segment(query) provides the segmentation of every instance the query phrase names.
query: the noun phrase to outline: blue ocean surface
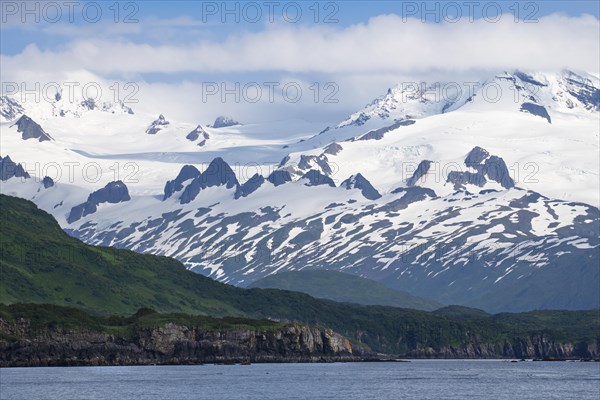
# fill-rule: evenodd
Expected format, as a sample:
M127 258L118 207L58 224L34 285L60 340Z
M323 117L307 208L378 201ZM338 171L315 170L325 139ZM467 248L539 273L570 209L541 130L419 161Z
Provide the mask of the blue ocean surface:
M126 400L159 399L179 400L184 399L338 399L342 400L393 399L600 399L600 363L562 362L512 362L494 360L476 361L436 360L418 360L404 363L273 364L233 365L101 367L9 368L0 369L0 396L1 400L74 399L122 399Z

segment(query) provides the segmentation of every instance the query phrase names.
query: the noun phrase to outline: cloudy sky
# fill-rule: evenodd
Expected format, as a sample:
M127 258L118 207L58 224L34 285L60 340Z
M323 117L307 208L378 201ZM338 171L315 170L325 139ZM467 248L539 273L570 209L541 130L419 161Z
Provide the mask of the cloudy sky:
M221 114L230 115L245 122L294 118L334 123L400 82L427 80L473 81L504 70L551 71L567 68L598 74L600 54L599 2L595 1L423 2L370 1L318 2L164 2L156 1L134 2L41 2L1 1L0 75L5 93L12 83L30 88L38 82L43 86L51 82L101 83L105 88L119 82L119 98L139 101L132 108L154 113L162 112L176 119L206 122ZM134 81L135 89L124 85Z

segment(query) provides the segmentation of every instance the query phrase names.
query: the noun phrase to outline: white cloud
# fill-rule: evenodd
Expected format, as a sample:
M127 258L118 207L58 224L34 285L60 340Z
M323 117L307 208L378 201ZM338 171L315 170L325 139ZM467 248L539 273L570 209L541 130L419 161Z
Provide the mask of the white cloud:
M396 15L386 15L370 19L367 23L348 27L296 26L291 24L268 26L258 33L243 32L233 35L222 41L201 40L191 44L169 44L155 45L130 41L123 38L110 40L80 39L54 49L42 50L33 44L14 56L0 55L0 79L4 82L51 82L79 81L83 84L91 81L102 82L103 86L115 81L138 81L140 88L138 96L140 103L133 108L154 113L161 112L183 120L206 122L221 114L227 114L244 121L303 118L319 121L337 122L385 91L389 87L403 81L437 80L474 81L500 71L513 69L551 71L567 68L598 74L600 55L600 21L593 16L573 17L554 15L544 17L536 24L515 23L508 19L494 24L481 20L451 24L424 24L417 20L404 21ZM201 81L227 82L230 88L234 79L239 79L242 84L254 81L299 81L305 89L313 82L335 82L339 85L338 104L326 104L311 101L311 93L306 91L300 103L288 103L278 98L273 104L264 99L256 103L228 101L224 103L214 96L207 102L201 102ZM200 28L196 20L176 19L155 23L162 27ZM146 73L164 73L165 82L145 81Z
M84 69L101 74L204 72L218 73L262 71L313 72L334 74L357 73L407 72L437 68L450 70L519 68L533 70L554 70L566 67L593 72L599 70L600 48L600 27L598 19L592 16L570 17L555 14L541 18L538 23L516 23L508 18L491 24L483 19L472 22L464 21L454 24L426 24L413 19L403 22L400 16L388 15L371 18L368 23L355 25L342 29L327 27L274 26L257 33L244 33L230 36L224 41L203 41L187 45L152 45L121 40L86 39L73 41L60 50L42 51L33 44L15 56L1 56L3 70L32 69L57 70Z

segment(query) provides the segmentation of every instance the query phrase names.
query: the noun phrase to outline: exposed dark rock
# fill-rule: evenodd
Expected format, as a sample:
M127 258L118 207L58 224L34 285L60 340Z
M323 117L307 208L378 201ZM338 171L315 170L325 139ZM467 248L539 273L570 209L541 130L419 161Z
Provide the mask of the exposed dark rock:
M354 175L342 182L341 186L348 190L353 189L357 189L361 190L361 194L366 198L370 200L375 200L380 198L382 196L380 194L365 177L359 173Z
M329 164L327 156L324 154L318 156L310 155L301 155L298 164L298 168L304 170L308 170L313 169L312 163L316 164L324 173L329 174L333 172Z
M314 186L327 185L331 187L335 187L334 181L329 177L321 173L319 170L312 169L305 173L302 177L302 179L306 179L309 181L304 186Z
M484 168L484 172L489 179L495 181L499 183L505 188L511 188L515 186L514 181L510 176L508 168L506 164L502 158L492 155L485 161Z
M49 188L54 186L54 182L53 179L47 176L43 178L42 183L45 189Z
M96 104L94 99L90 98L88 98L81 102L81 106L89 110L93 110L96 108Z
M520 111L529 113L533 115L541 117L545 119L550 123L551 123L551 118L547 111L545 107L532 103L526 102L521 105Z
M237 199L241 197L245 197L257 190L265 182L265 178L261 175L255 174L243 184L239 186L235 194L235 198Z
M121 202L129 201L130 199L127 186L121 181L115 181L107 184L105 187L94 192L89 195L87 201L72 208L68 217L67 218L67 223L72 223L88 215L96 212L99 204L104 203L108 203L115 204Z
M566 343L558 341L548 334L533 334L514 339L506 339L501 343L492 344L482 341L476 334L468 334L462 344L455 346L445 346L435 349L418 344L406 354L407 358L440 358L479 359L507 358L518 359L557 359L582 358L586 359L597 358L599 354L598 343L591 341L587 341L579 343Z
M157 133L162 129L170 124L170 122L166 120L164 116L161 113L158 118L154 121L151 124L147 129L146 132L148 134L152 134L152 135Z
M220 128L233 126L238 125L240 125L240 123L236 121L229 117L222 116L218 116L220 117L217 117L215 121L214 120L213 128Z
M413 174L407 181L407 185L410 186L414 186L419 179L427 174L429 170L431 165L431 161L426 160L422 160L417 167Z
M130 335L124 336L106 333L84 332L55 328L40 332L33 332L29 327L29 321L21 319L13 324L0 319L0 331L3 337L20 337L15 341L0 340L0 367L17 366L80 366L178 364L270 362L313 362L336 361L359 361L365 357L376 355L359 348L354 348L348 339L330 330L299 325L290 325L275 329L265 330L242 329L231 331L211 331L198 327L191 327L168 323L161 327L149 328L138 328Z
M391 202L383 206L382 209L387 210L395 211L405 209L409 204L427 199L428 198L433 198L437 197L435 192L432 189L419 187L411 187L407 188L398 188L392 191L392 194L397 194L401 193L404 195L399 199Z
M196 128L187 134L186 139L191 140L189 141L194 141L201 137L205 140L204 141L210 138L209 134L200 126L202 125L198 125Z
M580 102L588 110L593 110L597 111L600 110L600 88L598 88L589 80L571 71L564 71L564 75L566 83L566 91Z
M7 96L0 96L0 116L9 121L15 119L19 114L23 114L25 111L23 107L16 101Z
M217 157L211 162L206 170L202 173L201 177L204 187L208 187L225 185L228 189L239 185L238 181L234 172L226 162L221 157Z
M465 159L465 165L468 167L478 169L481 165L483 161L489 157L489 152L482 148L476 145L469 153Z
M234 172L226 162L222 158L218 157L212 161L204 172L196 176L188 186L184 190L180 198L181 204L186 204L194 200L201 190L209 187L218 186L224 186L228 189L240 187Z
M191 165L184 165L175 179L167 182L165 186L163 200L165 200L173 195L174 193L183 189L183 182L197 177L201 174L199 170L195 167Z
M3 158L0 155L0 180L5 181L13 177L18 177L27 179L31 177L24 169L21 164L17 164L12 161L8 155Z
M523 82L531 84L540 87L545 87L548 86L534 79L532 76L522 72L518 71L517 71L513 74Z
M48 141L52 140L51 136L42 129L42 127L26 115L24 115L19 118L15 124L11 125L11 127L17 125L17 131L22 134L22 139L26 140L32 138L38 139L40 142L44 141Z
M448 173L447 182L453 183L456 190L463 188L465 184L469 184L478 186L483 187L487 182L487 181L483 173L474 173L467 171L452 171Z
M291 182L292 180L291 174L287 171L283 170L275 170L268 176L267 180L275 186L278 186L286 183L287 182Z
M469 184L483 187L489 180L498 182L506 189L511 188L515 186L514 182L510 175L508 168L502 158L490 154L484 149L477 146L471 150L465 159L465 165L476 170L475 173L468 171L451 171L448 175L447 182L453 183L456 190L464 189L464 184Z
M385 134L402 126L406 126L413 125L416 121L408 119L406 120L400 120L389 126L374 130L370 131L356 139L351 139L351 141L374 140L381 140Z
M337 143L334 142L325 147L324 152L326 154L332 155L336 155L340 153L343 149L341 145Z
M282 168L290 159L290 156L288 155L286 155L280 162L278 166L278 168Z

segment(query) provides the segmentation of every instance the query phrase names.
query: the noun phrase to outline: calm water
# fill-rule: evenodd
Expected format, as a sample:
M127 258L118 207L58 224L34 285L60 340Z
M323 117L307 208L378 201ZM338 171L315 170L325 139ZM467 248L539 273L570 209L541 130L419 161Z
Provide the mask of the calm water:
M188 399L338 399L342 400L391 399L600 399L600 363L530 362L513 363L502 361L413 361L409 363L290 364L259 364L248 366L167 366L121 367L36 368L0 369L0 396L1 400L72 399L80 400L89 399L167 399L171 400Z

